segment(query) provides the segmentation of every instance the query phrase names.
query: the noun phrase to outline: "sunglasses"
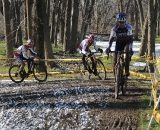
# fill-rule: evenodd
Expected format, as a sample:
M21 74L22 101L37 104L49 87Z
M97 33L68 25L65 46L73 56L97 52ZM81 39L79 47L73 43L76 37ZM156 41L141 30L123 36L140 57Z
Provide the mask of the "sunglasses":
M118 23L124 24L122 23L126 23L121 21Z

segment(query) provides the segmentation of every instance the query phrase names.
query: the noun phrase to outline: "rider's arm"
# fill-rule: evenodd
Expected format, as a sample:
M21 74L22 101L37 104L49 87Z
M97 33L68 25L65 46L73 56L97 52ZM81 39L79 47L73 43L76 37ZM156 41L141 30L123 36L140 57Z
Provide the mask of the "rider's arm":
M23 56L26 60L30 58L27 56L27 51L25 46L24 45L21 47L21 51Z
M87 53L86 49L88 45L88 44L87 40L83 40L81 43L82 51L83 54L86 54Z
M93 44L95 50L97 51L95 52L98 52L98 48L96 44L96 42L95 40Z
M32 48L29 48L29 50L33 55L37 55L37 51L36 53Z
M111 48L113 42L115 37L116 37L116 31L117 25L115 26L111 29L111 32L109 40L109 44L108 48Z
M128 30L128 33L127 34L129 38L129 49L132 49L133 45L133 39L132 26L130 24L126 24L128 25L126 26Z

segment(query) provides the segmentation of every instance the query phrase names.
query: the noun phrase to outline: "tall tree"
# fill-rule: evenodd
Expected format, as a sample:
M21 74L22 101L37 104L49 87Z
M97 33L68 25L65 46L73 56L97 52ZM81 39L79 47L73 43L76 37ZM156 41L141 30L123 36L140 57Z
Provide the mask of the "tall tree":
M49 13L48 15L49 11L47 11L48 7L49 5L50 7L49 1L46 2L48 3L45 3L46 1L43 0L42 3L44 11L42 11L43 16L42 14L43 19L42 17L43 22L43 26L44 36L44 47L45 59L53 59L53 55L52 46L50 41L49 26ZM48 63L46 64L52 66L52 64Z
M61 8L60 13L60 22L59 35L59 42L63 44L64 42L64 31L65 23L65 19L66 5L66 1L62 0Z
M78 8L79 4L79 0L75 0L77 1L72 1L72 13L71 28L71 41L70 52L68 53L72 53L72 54L76 52L77 44L78 40L77 42L78 38L77 40L78 37L77 34L78 20L79 12Z
M71 16L71 10L72 4L72 0L67 0L67 8L65 16L65 23L64 38L63 51L68 52L70 48L70 32L71 34L70 30Z
M137 3L138 2L134 1L134 9L135 7L134 14L134 22L135 20L134 25L134 31L135 29L134 36L134 40L138 41L136 40L140 39L138 37L138 10Z
M43 0L35 0L35 26L36 34L35 32L36 36L36 50L40 55L41 53L43 60L44 58L44 30L43 15L43 10L44 12L43 8L44 10Z
M63 0L60 0L56 2L56 6L55 13L56 11L55 16L55 20L54 33L54 43L55 47L59 46L57 44L57 38L59 27L60 23L59 25L60 15L60 9L61 1Z
M11 1L10 8L10 10L11 22L10 21L11 25L10 23L11 27L12 38L12 42L14 46L14 47L18 47L17 43L16 45L15 43L16 33L17 25L16 27L16 22L15 9L15 3L14 5L15 1Z
M22 45L22 32L20 22L20 7L22 3L20 2L22 1L18 1L16 0L15 3L15 12L16 16L15 14L16 18L16 23L17 27L16 31L17 29L16 34L16 43L18 46Z
M157 0L149 0L148 7L148 55L150 55L151 57L152 53L155 53L155 42L156 32L156 28L157 22L156 24L157 18Z
M140 49L138 53L139 56L143 56L147 51L147 47L148 37L148 14L145 19L145 21L143 27L142 33L141 44Z
M84 6L84 12L82 14L82 21L81 32L80 37L79 41L80 39L79 43L83 38L84 40L87 30L89 23L90 25L92 15L93 13L92 14L94 3L95 5L95 0L89 1L91 0L86 0Z
M10 11L9 13L10 9L10 2L7 0L2 0L3 6L4 21L4 28L5 34L6 48L6 57L8 58L12 58L13 56L13 44L11 40L11 36L12 38L11 33L10 18Z

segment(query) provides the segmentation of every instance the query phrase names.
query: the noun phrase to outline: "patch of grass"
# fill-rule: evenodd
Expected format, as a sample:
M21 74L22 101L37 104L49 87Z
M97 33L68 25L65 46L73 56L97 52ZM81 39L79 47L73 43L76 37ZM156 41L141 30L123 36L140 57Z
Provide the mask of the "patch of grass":
M6 49L5 42L4 41L0 41L0 57L5 57L6 55Z
M149 125L150 120L152 116L153 109L153 105L154 105L152 101L152 106L149 106L150 99L150 95L144 95L141 99L141 106L143 109L144 110L140 110L140 130L147 130L147 129ZM154 119L154 117L150 126L150 130L159 130L159 125Z
M156 43L160 43L160 36L157 36L156 39Z

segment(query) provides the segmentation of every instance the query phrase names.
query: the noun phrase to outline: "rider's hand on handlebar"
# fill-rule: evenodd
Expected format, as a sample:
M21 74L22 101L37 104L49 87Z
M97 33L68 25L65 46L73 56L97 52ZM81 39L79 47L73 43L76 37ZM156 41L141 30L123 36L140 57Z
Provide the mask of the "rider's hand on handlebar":
M111 48L107 48L105 52L107 53L105 54L109 54L111 50L109 49Z
M134 51L131 49L130 48L129 53L131 56L134 54Z
M98 51L101 53L103 53L103 50L100 48L98 48Z
M37 53L37 56L40 57L42 57L40 56L42 55Z
M28 60L29 61L33 62L33 58L29 57Z

